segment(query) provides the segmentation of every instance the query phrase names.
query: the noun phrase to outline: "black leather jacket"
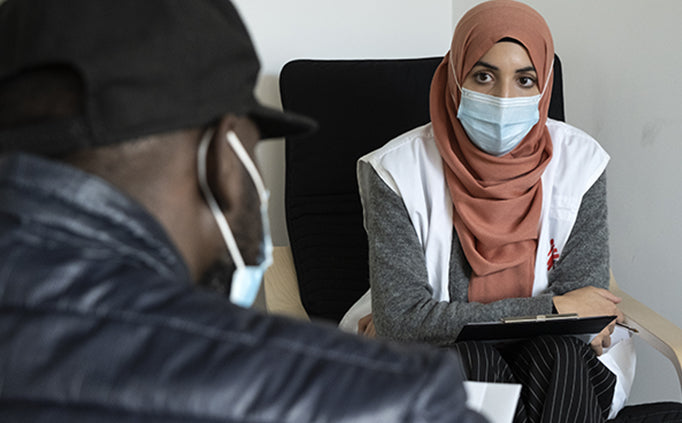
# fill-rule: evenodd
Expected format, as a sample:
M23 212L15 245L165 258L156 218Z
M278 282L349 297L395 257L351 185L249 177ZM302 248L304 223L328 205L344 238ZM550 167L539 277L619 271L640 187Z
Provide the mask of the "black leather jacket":
M67 166L25 154L0 158L0 417L1 421L77 421L304 422L483 421L464 407L465 398L457 359L449 353L366 341L330 328L266 316L233 306L221 296L194 288L185 265L160 225L139 205L99 179Z

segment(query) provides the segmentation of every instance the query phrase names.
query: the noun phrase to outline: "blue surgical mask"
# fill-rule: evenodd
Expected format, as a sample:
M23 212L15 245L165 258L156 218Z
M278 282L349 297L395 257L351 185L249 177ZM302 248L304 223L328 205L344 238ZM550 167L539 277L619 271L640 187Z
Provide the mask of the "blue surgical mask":
M539 120L539 111L538 106L541 94L535 96L525 97L502 98L480 93L463 88L461 92L461 100L457 115L469 138L478 148L487 153L496 156L502 156L513 150L524 138L532 128Z
M260 246L259 263L255 265L246 265L240 252L235 239L225 217L217 203L207 182L206 171L206 159L208 148L213 137L213 130L207 130L199 144L198 159L198 171L201 190L218 225L222 237L236 269L232 275L230 294L230 299L233 303L242 307L250 307L254 302L260 287L265 272L272 263L272 246L267 209L268 205L269 194L256 167L237 136L233 131L229 131L226 137L228 142L248 172L257 190L260 202L260 210L263 239Z
M547 86L548 78L542 93L534 96L503 98L485 94L459 87L461 92L461 99L458 110L457 117L465 130L471 142L484 152L496 156L502 156L513 150L525 137L539 120L539 103Z

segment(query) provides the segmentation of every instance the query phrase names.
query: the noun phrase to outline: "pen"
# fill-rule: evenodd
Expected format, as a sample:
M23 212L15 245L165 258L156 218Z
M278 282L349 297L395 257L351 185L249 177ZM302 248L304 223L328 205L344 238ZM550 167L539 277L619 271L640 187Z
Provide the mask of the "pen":
M620 326L630 331L635 333L639 333L639 331L637 329L627 325L626 324L617 322L616 325Z

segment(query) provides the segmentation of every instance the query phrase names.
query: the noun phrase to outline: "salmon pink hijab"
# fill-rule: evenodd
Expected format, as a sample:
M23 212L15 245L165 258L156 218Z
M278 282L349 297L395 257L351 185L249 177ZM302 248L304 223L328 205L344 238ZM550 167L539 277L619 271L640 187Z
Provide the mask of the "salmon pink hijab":
M472 268L468 293L469 301L487 303L506 298L531 296L534 277L535 259L542 202L541 176L552 156L552 143L546 124L551 94L551 68L554 57L554 48L550 31L542 16L525 4L510 0L493 0L478 5L467 12L459 22L455 30L450 49L435 72L430 91L430 114L437 145L444 164L444 172L453 203L453 222L466 257ZM503 38L513 38L525 47L537 72L539 88L548 85L539 104L540 119L517 147L505 156L497 157L485 153L472 144L456 116L461 96L455 81L463 81L475 64L492 46Z

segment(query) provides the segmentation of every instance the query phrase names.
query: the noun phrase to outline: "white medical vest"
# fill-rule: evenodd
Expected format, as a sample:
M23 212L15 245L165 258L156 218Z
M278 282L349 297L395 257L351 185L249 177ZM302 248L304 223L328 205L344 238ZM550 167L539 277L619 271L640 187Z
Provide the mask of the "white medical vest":
M453 208L449 190L444 176L442 159L435 143L432 127L430 123L405 133L378 149L360 158L359 162L369 163L380 177L403 201L424 252L429 284L432 288L433 298L440 301L449 301L449 266L452 242ZM560 258L576 220L583 196L603 173L610 158L604 149L591 137L583 131L564 123L549 119L547 125L553 144L553 156L542 176L543 201L541 216L538 228L538 245L536 253L534 282L532 292L533 296L540 294L548 287L548 276L556 261ZM634 377L635 358L631 340L627 339L619 349L616 360L615 354L604 353L600 358L608 368L619 377L611 412L613 413L622 408ZM359 318L371 312L371 294L369 290L349 311L340 324L342 329L355 332Z

